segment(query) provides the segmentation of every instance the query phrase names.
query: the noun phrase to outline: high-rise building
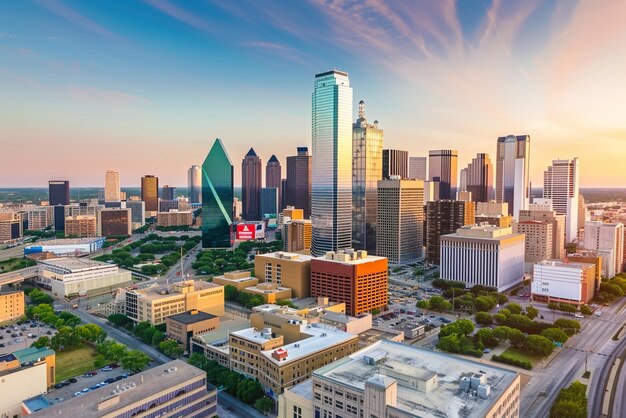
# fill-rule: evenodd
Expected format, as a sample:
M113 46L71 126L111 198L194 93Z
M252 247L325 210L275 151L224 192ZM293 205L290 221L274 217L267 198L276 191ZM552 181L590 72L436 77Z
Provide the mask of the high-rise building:
M494 201L490 201L488 202L476 202L475 221L477 224L486 223L503 228L506 227L512 227L512 217L508 213L508 203L498 203Z
M530 204L528 210L520 210L519 214L518 221L513 223L513 231L527 234L525 244L526 262L532 262L541 261L545 259L561 259L565 257L564 238L565 216L558 214L552 210L551 202L536 198L534 203ZM545 252L549 246L549 252Z
M277 213L283 209L282 204L282 168L279 161L275 155L272 155L268 161L266 165L266 179L265 177L266 188L276 188L278 195L278 202Z
M65 231L65 219L68 214L68 206L58 205L53 207L54 221L53 225L55 231Z
M471 192L472 201L477 202L488 202L492 199L493 191L493 167L489 155L485 153L478 153L466 169L466 190Z
M68 180L49 180L49 206L62 205L69 205L70 199L70 189Z
M108 170L105 175L105 179L104 202L112 202L121 201L120 178L119 172L116 171Z
M131 235L132 231L131 210L124 208L106 208L98 211L97 220L98 232L98 236L116 236Z
M458 170L457 171L458 159L458 150L430 150L429 155L428 165L429 171L429 180L434 181L439 181L439 199L442 200L456 199Z
M139 228L145 225L145 202L138 200L130 200L126 202L126 208L131 209L131 216L132 228L135 229Z
M559 214L565 215L565 239L566 243L570 243L576 240L578 236L579 189L579 166L578 157L571 160L553 160L552 164L544 173L543 197L552 200L553 209Z
M428 179L427 176L427 157L409 157L409 178L411 179L420 180L424 181Z
M233 176L234 167L221 141L218 137L215 141L202 166L202 248L216 248L231 247L231 238L232 210L234 197Z
M190 203L194 204L201 203L202 185L202 177L201 168L196 165L192 165L188 170L188 191L189 199Z
M262 217L277 217L278 211L278 201L279 189L274 187L267 187L261 189L261 213Z
M93 215L75 215L73 216L69 216L65 218L65 237L95 237L97 234L97 217Z
M283 225L282 232L284 244L284 250L290 252L310 251L311 244L312 224L310 219L295 219L284 223Z
M352 150L353 154L352 171L352 197L353 201L352 214L352 242L355 249L367 250L370 254L376 254L377 206L377 182L382 179L382 154L383 130L378 127L378 121L368 125L365 115L365 101L359 101L359 117L353 125L353 137Z
M423 192L424 194L423 181L417 180L404 180L397 178L378 181L378 228L376 238L377 255L387 257L390 263L410 263L422 257L424 213Z
M443 235L455 233L457 229L467 225L473 225L475 222L475 206L474 202L470 202L450 200L440 200L432 202L427 202L426 207L425 225L426 245L426 257L429 262L438 264L440 260L440 239Z
M174 200L175 198L176 192L176 188L172 186L167 185L163 185L165 186L162 186L161 191L160 198L164 200Z
M149 213L149 216L156 216L156 214L159 210L158 203L158 177L151 175L146 175L141 178L141 200L145 202L145 211Z
M242 160L242 216L245 221L258 221L262 219L261 206L262 172L262 162L252 147Z
M587 222L585 225L584 242L584 249L596 251L599 253L602 252L603 264L605 264L603 275L607 278L611 278L621 272L623 263L624 253L624 225L620 223Z
M287 173L284 202L286 207L291 206L303 208L305 218L310 218L311 214L311 185L312 163L312 156L308 154L308 147L297 147L297 155L287 157Z
M457 190L457 195L461 192L467 192L468 170L468 168L462 168L459 172L459 186Z
M400 178L408 178L408 151L389 149L384 149L382 156L382 178L386 179L392 176L400 176Z
M509 213L516 219L518 219L520 210L528 209L530 194L530 135L525 135L517 136L513 135L509 135L505 137L499 137L497 141L496 184L496 189L495 193L497 202L508 202Z
M351 247L352 237L352 116L352 91L347 73L336 70L316 74L312 99L312 143L313 151L312 174L311 214L312 224L312 240L311 253L316 256L322 255L327 252Z

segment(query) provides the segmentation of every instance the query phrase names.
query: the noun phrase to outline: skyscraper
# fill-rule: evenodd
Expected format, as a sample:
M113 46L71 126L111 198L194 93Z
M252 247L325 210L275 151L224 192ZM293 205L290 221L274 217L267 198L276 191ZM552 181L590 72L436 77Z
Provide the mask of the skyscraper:
M65 180L49 180L49 206L62 205L69 205L70 199L70 194L69 181Z
M458 150L431 150L429 153L428 169L429 167L429 180L439 181L439 191L440 189L439 199L455 199L457 190L457 181L458 173L457 169L458 159Z
M400 178L408 178L408 151L389 149L384 149L382 157L382 176L384 180L392 176L400 176Z
M427 157L409 157L409 179L421 180L423 181L427 180Z
M603 270L603 277L611 279L622 270L624 254L624 224L618 223L586 222L585 226L584 249L595 251L602 256Z
M278 208L279 203L278 198L278 189L274 187L261 188L261 213L262 217L268 216L271 217L277 217L279 211Z
M217 248L230 247L231 241L232 207L234 198L233 183L234 167L223 145L222 141L217 138L202 165L202 248Z
M120 179L119 172L110 170L108 170L105 175L105 185L104 202L116 202L121 201L120 184Z
M159 210L158 205L158 177L151 175L146 175L141 178L141 200L145 202L145 211L150 213L149 216L156 216L156 212Z
M192 165L188 170L188 191L189 199L190 203L201 203L202 181L201 168L196 165Z
M475 204L471 202L451 200L439 200L434 202L428 202L426 205L425 228L426 242L426 258L432 263L439 263L440 259L440 236L454 233L463 226L470 225L475 223Z
M313 150L311 216L312 222L312 244L311 253L317 257L327 252L351 247L352 237L352 131L351 127L352 99L352 91L347 73L336 70L316 74L312 99L312 144Z
M382 154L383 130L378 128L378 121L368 125L365 115L365 102L359 101L359 117L353 125L353 137L352 150L353 154L352 171L353 190L352 194L353 204L352 242L355 249L366 250L372 254L376 254L377 197L377 182L382 179Z
M258 221L262 219L261 208L262 171L262 162L252 147L242 160L242 216L245 221Z
M466 190L471 192L472 201L477 202L487 202L491 200L493 192L493 166L487 153L478 153L476 156L468 166L466 170L467 175L466 180Z
M509 212L514 218L518 218L520 210L528 209L530 194L530 139L529 135L523 135L519 136L511 135L504 137L499 137L497 141L496 186L496 200L500 203L507 201Z
M311 185L312 157L309 155L307 147L297 147L297 155L287 157L287 173L284 202L285 206L292 206L303 209L305 218L310 218L311 214Z
M278 211L282 210L282 169L279 160L273 154L268 161L266 167L266 188L276 188L278 193L278 203L279 207L277 209Z
M164 200L173 200L175 199L176 189L175 187L167 185L164 185L161 189L161 193L160 198Z
M562 214L566 216L565 235L565 239L566 243L570 243L577 239L578 234L579 188L579 166L578 157L571 160L554 160L552 164L544 173L543 197L547 199L551 199L553 207L557 214Z

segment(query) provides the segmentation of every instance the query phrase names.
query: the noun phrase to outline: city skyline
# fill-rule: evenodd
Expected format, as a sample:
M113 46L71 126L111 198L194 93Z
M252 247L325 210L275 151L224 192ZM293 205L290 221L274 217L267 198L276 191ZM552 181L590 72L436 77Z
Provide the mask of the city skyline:
M447 2L424 2L411 9L401 4L372 3L361 6L294 4L284 7L246 3L223 5L177 4L161 0L98 7L90 3L46 1L0 5L0 15L7 16L0 37L0 87L7 98L0 103L0 148L8 153L19 152L24 143L35 149L54 143L46 152L33 152L28 162L39 170L30 170L17 159L10 159L0 167L0 187L44 187L51 178L68 178L75 187L102 186L102 173L111 168L121 173L122 186L137 186L144 172L155 172L166 184L184 185L188 166L200 163L213 138L221 137L232 155L244 155L253 137L264 142L258 156L266 161L274 153L283 165L292 148L310 145L310 75L334 66L350 72L355 101L365 100L371 113L376 114L386 131L385 147L408 150L410 156L426 156L429 149L459 149L459 167L465 167L477 152L496 155L494 141L499 136L528 134L534 139L530 179L536 185L553 159L581 157L581 187L616 187L622 184L619 165L626 135L616 98L626 89L621 75L626 67L626 47L619 42L626 33L619 19L626 11L626 5L619 2L487 2L485 9ZM105 153L92 154L85 141L111 149L125 149L111 162ZM312 15L324 31L306 23ZM366 44L373 54L363 54L359 46ZM240 172L235 170L235 185L240 184ZM169 167L156 173L155 167Z

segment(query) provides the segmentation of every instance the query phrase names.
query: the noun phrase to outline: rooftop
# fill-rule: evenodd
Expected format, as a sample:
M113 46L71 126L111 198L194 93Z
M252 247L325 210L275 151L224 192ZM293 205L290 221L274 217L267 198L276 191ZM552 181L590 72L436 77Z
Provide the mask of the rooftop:
M387 260L387 258L383 257L368 255L367 251L361 250L346 249L342 250L339 250L335 252L331 251L322 256L314 259L317 261L327 261L353 265L374 262L382 260Z
M457 229L456 233L441 236L450 239L450 238L463 239L483 239L495 241L502 241L517 237L524 237L524 234L518 233L513 233L511 227L502 227L486 224L481 224L477 225L468 225Z
M128 290L150 300L155 300L167 297L178 296L185 294L179 290L187 290L187 293L194 291L204 290L214 288L223 288L223 286L201 280L195 281L189 280L191 281L180 282L173 285L155 285L142 289Z
M121 381L89 392L81 396L75 397L51 406L45 409L30 415L32 418L57 416L65 418L84 418L105 416L115 411L140 401L148 396L166 391L175 386L193 379L207 376L205 372L180 360L175 360L166 364L139 373ZM98 403L119 396L119 401L111 406L98 408Z
M15 357L19 360L20 364L24 364L39 360L52 355L55 355L55 351L51 349L43 347L41 348L30 347L25 349L19 350L12 353Z
M82 238L71 238L53 239L44 241L40 241L34 244L26 247L35 246L33 247L42 246L46 247L49 246L61 246L70 245L89 244L97 242L106 239L103 237L86 237Z
M310 260L314 258L314 256L301 254L282 251L277 251L277 252L261 254L257 255L257 257L262 257L273 258L291 261L298 262L310 262ZM296 220L292 222L299 221Z
M169 316L168 319L181 323L186 324L192 324L211 319L216 318L216 316L209 313L204 312L195 310L186 312Z
M388 341L381 341L356 353L321 368L312 373L314 377L343 384L363 392L366 382L373 383L372 378L400 376L405 376L409 379L416 378L420 380L433 379L437 381L426 394L398 380L397 409L422 417L483 417L498 398L515 382L520 374L510 370L442 353ZM490 385L490 393L486 399L471 394L460 389L461 378L471 377L478 373L485 375L485 384Z
M27 400L24 400L23 403L28 409L32 413L33 413L46 408L50 406L51 404L42 396L38 396Z
M93 260L87 258L65 257L38 261L39 266L48 266L66 270L65 274L92 270L117 268L116 265Z
M245 319L229 319L226 317L220 317L220 328L216 330L203 334L196 335L192 338L201 340L206 345L221 345L224 343L228 343L230 333L242 330L250 327L250 322Z
M286 291L291 291L291 289L289 288L278 286L272 283L260 283L258 284L244 289L244 292L250 292L260 294L271 294L278 293Z
M534 264L544 267L568 268L570 269L585 270L591 267L595 264L572 261L550 260L544 260Z

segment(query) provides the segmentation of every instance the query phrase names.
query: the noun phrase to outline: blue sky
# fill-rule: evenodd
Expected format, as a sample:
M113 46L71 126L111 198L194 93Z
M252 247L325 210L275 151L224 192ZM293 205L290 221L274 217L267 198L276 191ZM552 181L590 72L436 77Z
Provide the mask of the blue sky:
M368 119L378 119L385 132L385 147L407 149L411 155L426 155L428 149L457 148L462 167L478 152L489 152L494 159L496 137L512 133L532 135L532 183L540 185L542 172L552 159L580 157L582 170L581 181L584 186L619 186L625 183L620 165L626 146L622 99L626 93L626 30L620 19L626 15L626 3L617 0L603 1L350 1L76 1L44 0L36 1L0 1L0 154L17 155L0 163L0 186L44 186L49 178L69 179L75 186L101 186L106 169L119 169L124 186L138 186L142 174L156 174L163 184L184 185L188 166L201 163L215 137L223 139L239 176L241 158L252 145L265 162L274 153L282 161L299 146L310 144L310 100L314 73L335 67L349 71L355 103L365 99Z

